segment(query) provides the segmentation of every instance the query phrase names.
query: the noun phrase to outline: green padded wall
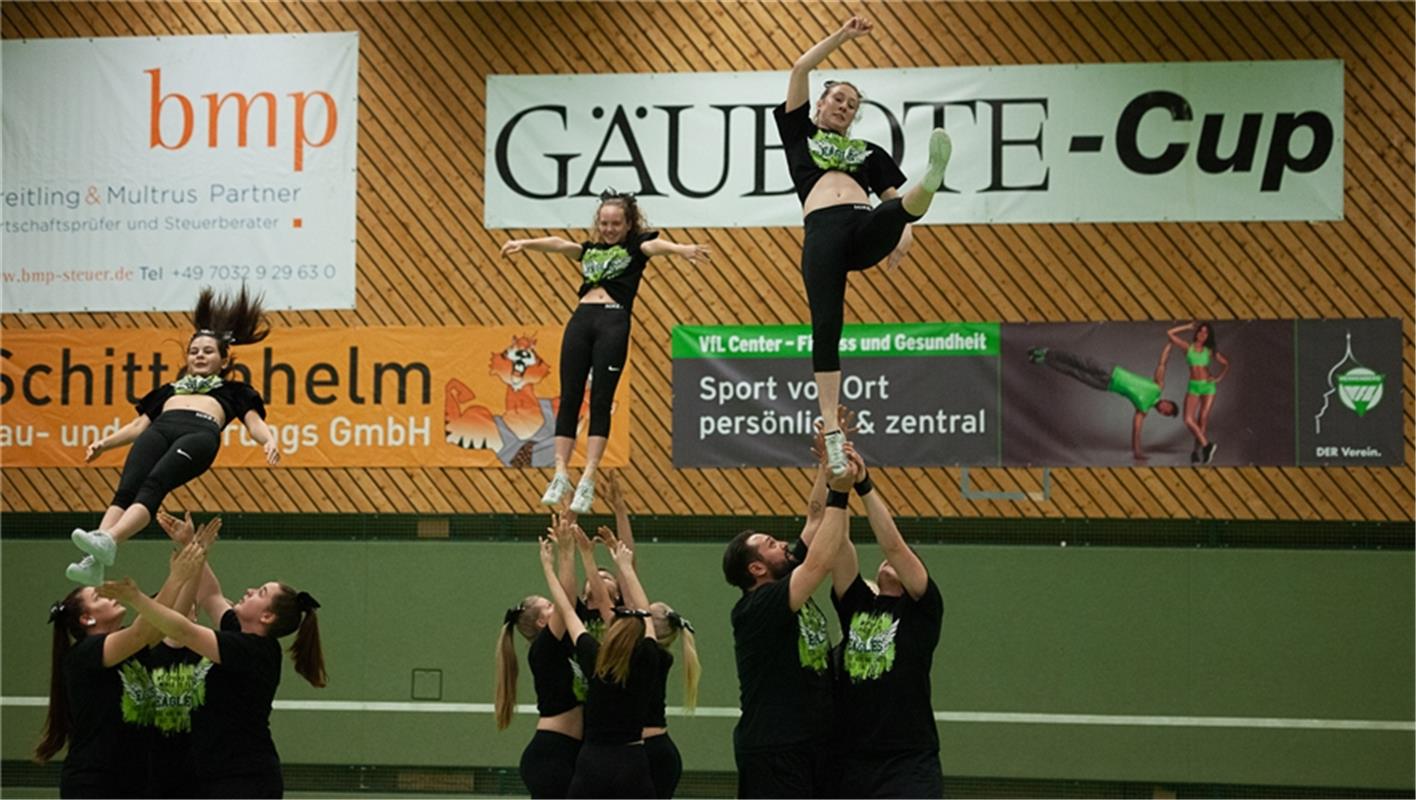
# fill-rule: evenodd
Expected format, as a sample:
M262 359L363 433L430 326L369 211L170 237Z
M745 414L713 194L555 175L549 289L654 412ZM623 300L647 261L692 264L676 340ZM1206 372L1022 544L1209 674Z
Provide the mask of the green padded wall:
M947 614L933 673L944 768L947 775L1407 788L1413 775L1413 559L1412 552L966 546L934 545L919 548L943 590ZM331 687L313 690L287 668L278 698L289 701L410 702L414 669L442 670L442 703L491 703L494 640L503 609L528 593L543 591L534 543L357 540L225 541L211 557L229 595L273 577L313 592L320 600ZM277 710L272 721L281 755L289 763L514 766L534 721L527 715L499 734L487 713L434 713L430 711ZM669 720L688 770L732 770L731 716L714 716L738 702L727 614L738 593L720 577L721 543L642 543L638 553L650 596L667 600L696 623L704 666L700 717ZM48 604L68 590L60 573L74 551L66 542L7 540L0 544L3 561L3 759L25 759L38 730L43 710L15 703L47 692ZM167 545L146 539L126 545L113 575L131 574L146 588L156 588L163 575ZM865 545L860 562L872 572L879 553ZM1212 727L1220 716L1246 718L1239 727ZM1353 730L1332 729L1330 720L1358 720ZM523 673L521 703L534 702ZM679 703L679 685L671 684L669 705Z

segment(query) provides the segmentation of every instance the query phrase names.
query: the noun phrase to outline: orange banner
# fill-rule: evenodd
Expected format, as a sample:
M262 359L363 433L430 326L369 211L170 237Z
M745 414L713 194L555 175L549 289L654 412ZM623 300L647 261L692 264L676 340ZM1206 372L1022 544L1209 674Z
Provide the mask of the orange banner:
M280 444L283 467L536 467L553 465L554 424L559 402L558 353L563 327L528 325L495 327L276 329L264 343L235 348L236 366L230 379L247 381L265 398L267 421ZM76 330L6 331L0 344L0 465L16 467L79 467L88 444L117 430L136 416L134 404L150 390L175 379L184 362L188 330ZM626 363L612 414L612 431L602 466L627 465L630 445L630 367ZM217 467L264 466L262 451L238 420L225 428ZM575 464L583 463L588 414L588 395L582 402ZM94 465L122 466L126 449L100 454Z

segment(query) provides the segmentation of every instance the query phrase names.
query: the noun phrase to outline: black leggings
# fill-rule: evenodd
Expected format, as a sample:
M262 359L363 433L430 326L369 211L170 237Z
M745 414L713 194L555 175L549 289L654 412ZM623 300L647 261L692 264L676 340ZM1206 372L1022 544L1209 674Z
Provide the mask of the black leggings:
M672 798L682 774L682 760L680 752L667 732L644 739L656 798Z
M200 781L201 797L206 798L280 798L284 796L283 774L279 765L271 768L233 776L207 777Z
M1042 363L1091 387L1104 391L1108 391L1111 381L1112 370L1103 367L1094 360L1063 350L1047 349Z
M155 515L167 494L205 472L214 461L221 444L220 430L214 418L205 413L183 409L163 412L134 442L130 449L111 505L125 509L136 502Z
M560 371L561 395L557 416L555 436L575 438L587 379L594 370L591 384L589 436L609 436L613 399L628 353L631 322L629 309L618 304L581 303L577 308L565 329L562 342Z
M567 796L573 798L655 798L655 787L650 775L650 767L645 748L642 744L610 745L587 744L582 745L576 764L576 769Z
M537 730L522 754L520 761L520 775L532 798L566 798L575 771L577 757L581 748L581 741L564 734L545 730Z
M833 206L812 212L804 220L804 241L801 265L811 315L813 342L813 372L840 371L839 342L843 328L845 292L848 272L868 269L890 253L898 244L906 225L921 218L906 212L898 196L875 207L859 204Z

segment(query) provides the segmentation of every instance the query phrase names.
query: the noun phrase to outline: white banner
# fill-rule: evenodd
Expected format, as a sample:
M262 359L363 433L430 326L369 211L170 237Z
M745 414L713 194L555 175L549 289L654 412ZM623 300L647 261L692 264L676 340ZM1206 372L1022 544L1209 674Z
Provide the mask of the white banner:
M844 70L819 69L812 77L812 102L827 79L851 81L864 91L864 104L851 134L888 148L911 180L923 174L930 128L946 127L954 140L953 160L925 223L1322 220L1343 218L1343 66L1340 60ZM691 227L800 225L800 206L794 195L771 110L785 98L787 72L487 77L485 225L490 228L586 228L598 193L607 186L639 193L654 225Z
M3 42L3 224L3 311L8 312L179 310L191 308L200 287L230 288L245 282L273 309L353 308L355 303L355 217L358 33L7 41Z

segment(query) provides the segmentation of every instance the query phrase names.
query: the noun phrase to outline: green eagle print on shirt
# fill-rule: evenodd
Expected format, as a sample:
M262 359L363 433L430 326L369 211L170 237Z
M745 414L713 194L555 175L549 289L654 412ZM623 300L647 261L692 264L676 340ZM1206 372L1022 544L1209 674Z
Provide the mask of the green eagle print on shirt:
M896 654L895 639L899 626L899 620L890 615L881 615L865 613L857 613L852 617L844 654L844 666L853 683L877 679L892 669Z
M581 260L582 273L586 282L592 284L597 284L615 277L625 272L631 263L631 257L625 247L618 245L609 248L586 250Z
M822 674L827 668L829 647L827 621L824 615L814 602L810 601L798 611L799 638L798 643L800 666Z
M816 166L823 170L836 170L853 173L865 162L870 152L866 142L849 138L840 134L819 129L816 134L807 141L809 153Z
M123 688L122 715L125 722L137 725L150 725L167 734L189 732L191 728L191 709L204 705L206 677L212 666L212 661L204 658L196 664L180 664L148 670L135 661L127 661L120 670Z

